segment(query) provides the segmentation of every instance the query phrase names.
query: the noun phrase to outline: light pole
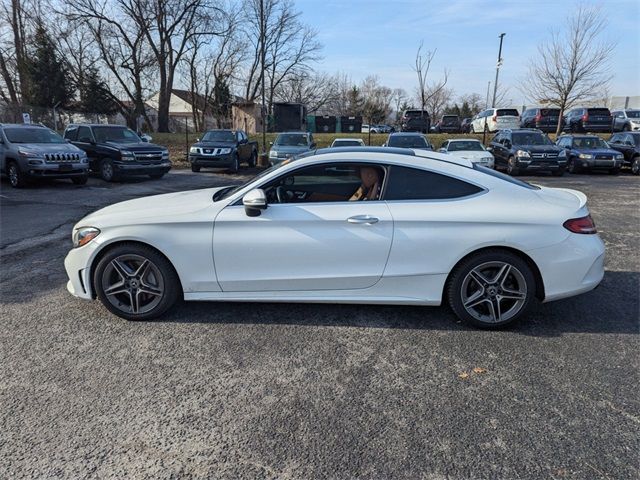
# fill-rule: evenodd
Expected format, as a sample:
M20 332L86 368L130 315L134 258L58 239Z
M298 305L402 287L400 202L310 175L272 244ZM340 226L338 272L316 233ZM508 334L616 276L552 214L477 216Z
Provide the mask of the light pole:
M503 42L503 37L507 34L502 32L499 36L500 41L499 48L498 58L496 68L496 75L494 85L493 97L492 104L492 108L495 108L496 97L497 93L498 81L499 70L502 63L502 59L501 55Z
M490 90L491 81L488 81L487 92L486 96L485 109L488 109L489 102Z
M266 116L265 93L265 36L266 36L264 20L264 0L260 0L260 37L261 59L261 93L262 101L261 108L262 130L262 148L261 163L263 163L266 155Z

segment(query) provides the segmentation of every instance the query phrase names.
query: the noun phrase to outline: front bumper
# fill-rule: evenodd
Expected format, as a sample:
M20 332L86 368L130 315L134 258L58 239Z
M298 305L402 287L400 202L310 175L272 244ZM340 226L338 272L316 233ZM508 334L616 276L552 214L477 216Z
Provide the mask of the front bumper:
M195 166L215 168L226 168L232 166L234 161L234 158L232 153L228 154L222 155L211 155L189 154L189 162Z
M158 164L154 164L146 165L138 163L114 163L114 169L120 176L125 175L147 175L162 174L166 173L171 169L172 165L170 161L166 161Z
M522 171L554 171L566 168L566 159L533 159L529 157L516 157L517 168Z
M21 167L26 174L32 177L47 178L67 178L79 176L87 176L89 172L89 163L53 164L42 163L40 164L28 164Z
M71 249L64 260L64 264L67 275L69 279L67 283L67 290L73 295L77 297L89 300L95 297L91 289L90 266L101 245L94 240L86 245L78 248Z
M545 293L544 302L552 301L573 296L592 290L598 286L604 275L605 246L599 235L587 235L570 233L566 239L559 244L532 250L526 252L538 266L542 277Z
M617 169L621 168L623 164L623 160L610 160L588 159L578 159L577 160L583 168L594 169Z

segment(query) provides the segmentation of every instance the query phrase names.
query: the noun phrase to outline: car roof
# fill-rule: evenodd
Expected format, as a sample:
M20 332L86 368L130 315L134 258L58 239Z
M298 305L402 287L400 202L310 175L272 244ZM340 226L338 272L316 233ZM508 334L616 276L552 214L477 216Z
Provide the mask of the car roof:
M279 132L278 135L287 134L310 134L310 132L302 131L286 131L284 132Z
M473 138L455 138L446 140L445 141L453 142L464 141L472 141L476 142L481 143L480 140Z
M343 137L339 138L336 138L332 141L364 141L360 138L356 138Z
M66 126L68 127L66 128L83 126L88 127L111 127L128 128L126 125L112 124L88 123L73 123Z
M498 133L504 133L523 132L530 132L543 133L541 130L533 128L518 128L516 129L504 129L498 130L497 134Z
M14 123L16 124L8 123L0 123L0 127L25 128L49 128L44 125L38 124L22 124Z
M394 132L389 135L390 136L423 136L423 134L418 132Z

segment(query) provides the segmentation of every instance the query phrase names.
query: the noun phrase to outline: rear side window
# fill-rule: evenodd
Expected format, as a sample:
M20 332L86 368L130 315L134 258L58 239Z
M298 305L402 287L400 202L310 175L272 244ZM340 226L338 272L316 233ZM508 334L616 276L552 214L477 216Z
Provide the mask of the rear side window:
M73 141L75 141L77 137L78 128L76 127L69 127L64 133L64 138Z
M496 115L499 116L519 116L518 110L514 109L498 109Z
M427 200L460 198L475 194L483 190L479 187L455 178L429 171L414 168L397 166L391 166L388 183L384 197L385 200Z
M493 177L498 178L509 183L523 187L532 190L538 190L541 188L536 186L520 180L505 174L489 168L480 165L474 162L473 167L474 169L481 172Z

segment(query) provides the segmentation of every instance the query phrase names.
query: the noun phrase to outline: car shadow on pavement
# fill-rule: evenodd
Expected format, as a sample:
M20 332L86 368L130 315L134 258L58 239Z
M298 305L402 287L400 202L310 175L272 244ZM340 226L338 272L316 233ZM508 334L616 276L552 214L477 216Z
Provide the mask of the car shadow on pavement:
M196 323L277 324L311 326L336 326L370 328L449 330L464 330L469 328L455 317L448 307L432 307L410 306L271 303L205 302L184 302L155 322ZM613 272L609 271L598 289L580 296L543 304L535 302L527 316L506 330L528 336L545 337L559 336L566 333L603 333L638 334L640 327L640 306L638 294L640 282L640 272Z

